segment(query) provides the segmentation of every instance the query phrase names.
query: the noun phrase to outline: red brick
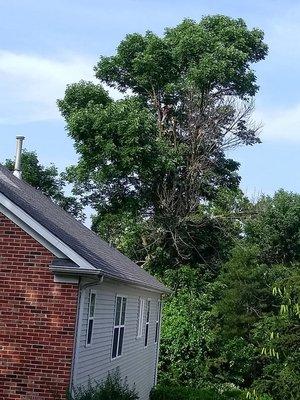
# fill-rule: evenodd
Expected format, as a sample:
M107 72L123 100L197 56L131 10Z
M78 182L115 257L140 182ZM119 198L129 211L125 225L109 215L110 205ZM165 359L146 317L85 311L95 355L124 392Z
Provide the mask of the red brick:
M69 383L73 350L77 305L78 289L77 285L54 283L53 275L49 269L49 265L55 256L6 217L0 213L0 369L0 399L7 400L64 400Z

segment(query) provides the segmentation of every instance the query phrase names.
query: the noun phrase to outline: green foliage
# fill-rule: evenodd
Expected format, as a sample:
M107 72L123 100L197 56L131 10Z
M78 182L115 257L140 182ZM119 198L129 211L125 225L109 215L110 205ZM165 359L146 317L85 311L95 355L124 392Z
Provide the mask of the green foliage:
M255 204L255 215L245 223L245 235L243 239L239 240L230 260L223 268L218 280L224 284L224 288L221 300L216 303L215 308L219 313L221 320L221 326L220 337L224 344L229 344L234 337L244 337L246 346L253 345L256 351L248 361L252 367L241 383L242 386L256 388L259 393L268 393L275 399L298 399L299 385L299 339L300 335L298 310L300 287L299 273L300 269L298 261L299 253L297 241L299 233L299 224L300 210L299 206L300 196L295 194L280 191L272 197L264 197ZM234 381L232 376L229 381Z
M91 82L80 81L80 82L68 87L64 100L60 100L58 103L62 113L63 117L68 117L74 110L79 111L83 110L88 107L88 108L92 108L98 105L104 106L110 103L110 99L108 94L101 85L96 85Z
M176 386L159 386L152 390L150 397L150 400L233 400L246 399L240 391L236 390L225 391L221 393L211 389L195 389L182 387L174 385Z
M298 399L300 342L299 319L300 268L299 263L286 262L273 264L271 257L264 257L269 246L269 241L266 236L278 238L282 221L289 227L289 235L295 238L300 226L293 221L299 217L300 210L295 205L299 202L300 196L280 191L268 200L268 207L260 207L265 197L256 204L246 206L247 212L243 215L245 233L237 239L228 261L224 263L217 275L208 273L201 269L195 270L186 266L175 272L166 271L165 276L166 281L177 281L178 290L165 301L162 335L160 370L160 382L166 385L179 384L195 387L216 387L220 389L230 384L246 389L255 400L263 398L261 393L268 393L275 400L287 399L291 400ZM292 254L289 246L284 245L290 237L284 234L281 241L276 238L278 259L285 260ZM299 256L294 246L294 261ZM290 207L283 207L283 200ZM270 212L278 218L269 217ZM259 235L262 230L264 235Z
M58 101L59 108L67 123L67 132L74 141L79 157L79 164L68 169L68 178L75 186L75 193L81 196L84 203L92 206L97 211L93 221L93 229L107 238L143 266L161 275L168 269L176 269L185 263L197 268L200 263L216 269L218 261L228 254L227 244L231 241L233 225L221 217L212 218L204 204L213 201L222 191L233 190L238 194L238 163L226 157L226 150L240 144L251 145L258 142L257 129L250 121L252 109L251 99L258 89L252 64L263 59L267 53L267 47L263 41L263 33L257 29L249 30L243 20L220 16L208 16L197 22L185 20L176 27L167 29L162 37L152 33L127 35L118 47L115 55L101 58L95 69L96 76L102 83L118 89L125 94L124 99L112 100L101 86L90 82L82 82L68 86L64 98Z
M279 263L300 262L300 199L299 195L280 190L275 194L273 198L269 196L264 196L257 202L256 207L257 217L248 221L246 227L246 233L249 241L257 243L260 249L260 256L263 261L269 264Z
M265 394L261 395L255 390L257 389L252 389L254 390L248 391L246 393L246 399L249 400L272 400L272 398L268 395Z
M251 326L259 319L262 314L266 314L276 311L277 304L272 293L272 285L284 272L283 266L269 266L259 262L259 253L256 245L243 245L240 241L238 245L233 251L231 259L224 267L219 277L220 282L224 285L224 293L217 306L218 311L222 316L222 335L228 338L239 336L245 337Z
M177 389L178 385L202 389L202 396L217 395L232 387L245 389L249 399L257 399L292 400L298 383L299 347L299 256L300 196L280 191L273 197L264 196L254 205L239 190L238 163L228 157L228 150L238 145L252 145L259 142L256 126L251 123L252 99L258 90L253 65L266 57L267 50L262 31L248 28L243 20L217 15L202 18L199 22L185 20L176 27L166 29L162 37L152 33L127 35L112 57L102 57L94 69L100 84L82 81L67 87L64 98L57 102L66 121L68 134L73 140L79 156L78 164L68 169L67 176L83 203L94 207L93 229L145 268L160 276L173 292L165 303L162 337L159 382L167 386L176 386L176 390L159 388L152 396L195 396L186 389ZM101 84L118 89L123 95L122 99L112 100Z
M37 189L41 191L64 209L72 214L77 218L81 219L84 217L82 204L73 196L67 196L64 192L64 188L66 183L62 175L60 175L56 167L52 164L47 167L41 165L35 152L24 150L22 154L22 179ZM10 159L7 159L4 165L10 170L14 171L14 161Z
M263 42L263 32L257 29L249 31L243 19L233 19L220 15L204 17L199 23L191 20L185 20L175 28L166 29L165 36L161 38L151 32L147 32L145 36L138 34L127 35L118 48L116 56L108 57L102 57L96 69L96 76L110 85L124 91L130 89L138 95L147 96L154 90L158 89L162 91L164 96L172 98L176 101L176 90L191 84L201 90L211 90L226 87L229 94L233 93L243 96L254 95L257 90L254 74L249 65L264 58L267 52L267 47Z
M202 288L199 287L197 291L192 291L183 288L165 302L163 319L160 366L160 382L167 384L174 384L193 385L197 387L208 387L212 386L221 387L230 383L239 386L244 386L250 381L253 374L254 361L259 357L259 351L254 344L241 337L224 337L222 321L216 306L220 300L224 289L224 284L218 281L204 284Z
M138 400L138 396L134 387L132 390L128 385L126 381L122 382L120 375L117 371L116 373L108 375L107 379L102 382L98 383L89 383L87 387L80 387L75 390L73 396L69 396L69 400Z
M282 398L290 400L299 399L300 371L299 365L300 359L300 333L299 316L295 305L299 303L300 277L300 264L292 264L285 269L286 273L284 279L279 279L276 283L277 288L283 287L279 296L274 290L274 295L278 302L278 310L275 316L264 317L257 325L254 332L262 344L262 354L265 361L265 366L261 374L257 378L253 385L260 391L264 391L269 393L276 399ZM286 305L283 311L282 305Z
M180 289L165 301L163 317L162 332L160 367L160 382L167 384L174 384L193 385L199 387L205 387L207 375L205 360L209 355L210 348L215 339L215 332L210 329L214 317L212 313L212 305L218 295L218 289L217 285L202 282L197 275L197 271L186 268L181 271L181 275L185 277L185 282L182 282L182 277L178 277L182 284L186 283L186 287ZM194 287L192 282L197 283L198 287Z

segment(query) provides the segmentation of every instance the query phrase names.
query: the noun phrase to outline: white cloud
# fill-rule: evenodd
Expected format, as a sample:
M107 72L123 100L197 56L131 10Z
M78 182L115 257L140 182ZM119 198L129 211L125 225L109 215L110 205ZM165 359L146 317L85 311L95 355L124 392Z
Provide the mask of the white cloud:
M76 82L82 79L87 80L94 80L93 67L96 61L78 56L69 56L62 59L56 59L46 58L34 55L23 54L0 50L0 124L16 124L28 122L61 118L56 104L56 100L63 97L67 84ZM116 91L110 89L110 94L116 98L121 97Z
M289 108L284 109L258 110L255 114L255 119L259 122L261 121L263 126L261 136L262 140L282 141L283 140L291 142L300 142L300 103Z
M0 50L0 124L15 124L61 118L56 103L57 99L63 97L66 85L83 79L88 80L94 80L93 71L94 60L77 56L68 56L63 59L47 58L35 55L31 55ZM261 109L256 111L255 119L263 124L262 140L277 140L300 141L300 103L287 109ZM115 91L110 90L111 95L118 99L121 95Z

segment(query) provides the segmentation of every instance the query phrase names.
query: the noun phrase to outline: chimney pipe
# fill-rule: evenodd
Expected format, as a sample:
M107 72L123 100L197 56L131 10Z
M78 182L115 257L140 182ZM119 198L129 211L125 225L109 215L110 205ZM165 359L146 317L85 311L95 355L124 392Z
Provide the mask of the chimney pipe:
M22 148L23 142L25 138L24 136L17 136L16 139L17 140L16 145L16 153L15 164L14 173L13 173L17 178L21 179L22 177L21 160L22 152Z

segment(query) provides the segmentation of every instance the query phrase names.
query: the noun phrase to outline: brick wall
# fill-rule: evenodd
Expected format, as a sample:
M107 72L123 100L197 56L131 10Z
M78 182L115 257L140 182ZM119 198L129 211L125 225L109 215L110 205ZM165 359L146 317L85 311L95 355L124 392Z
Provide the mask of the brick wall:
M0 213L0 400L60 400L65 399L65 394L69 384L74 338L78 289L77 285L53 283L53 275L47 267L53 258L51 253L12 222Z

